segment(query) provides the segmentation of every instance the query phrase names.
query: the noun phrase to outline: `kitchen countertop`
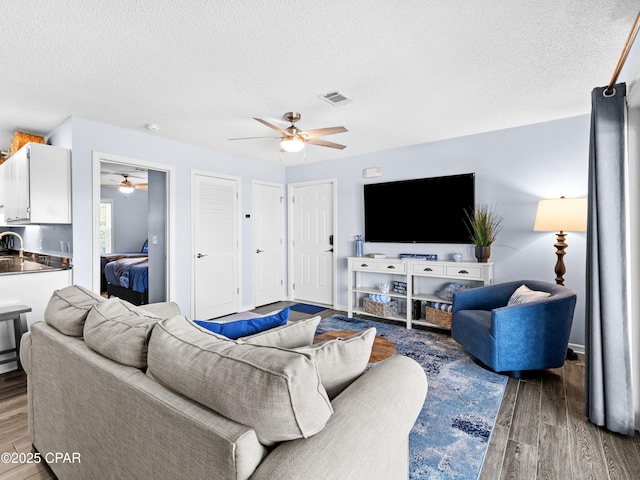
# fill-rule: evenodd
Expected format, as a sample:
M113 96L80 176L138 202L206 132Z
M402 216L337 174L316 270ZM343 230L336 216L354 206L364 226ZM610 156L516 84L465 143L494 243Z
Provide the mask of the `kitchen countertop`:
M66 270L71 269L71 263L69 258L63 257L56 257L52 256L26 252L24 254L24 258L20 258L16 252L0 253L0 275L20 274L27 273L33 273L45 271Z

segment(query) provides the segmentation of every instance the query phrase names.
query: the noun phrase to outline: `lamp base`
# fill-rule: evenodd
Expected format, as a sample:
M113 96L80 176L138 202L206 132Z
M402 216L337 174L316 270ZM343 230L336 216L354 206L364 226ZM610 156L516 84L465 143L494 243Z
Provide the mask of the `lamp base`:
M555 277L556 284L564 285L564 274L566 273L566 269L563 258L565 254L565 250L568 246L565 241L566 237L566 233L561 231L555 235L557 235L557 241L554 245L556 248L557 261L554 270L556 274L556 279Z

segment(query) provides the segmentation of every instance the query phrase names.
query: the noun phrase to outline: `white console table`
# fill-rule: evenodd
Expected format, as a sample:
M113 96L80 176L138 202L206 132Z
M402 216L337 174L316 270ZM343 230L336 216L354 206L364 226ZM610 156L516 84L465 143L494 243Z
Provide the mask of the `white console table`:
M470 286L489 285L493 284L493 263L462 262L444 261L431 261L408 259L380 259L365 257L348 257L348 316L350 317L355 313L369 315L374 315L364 311L360 304L362 300L372 294L381 294L378 286L363 286L363 273L372 277L377 274L376 285L381 282L390 283L390 291L387 295L393 298L406 300L406 314L384 318L406 322L406 328L412 328L412 324L441 328L424 320L412 320L412 304L413 300L449 303L435 295L435 291L418 291L416 277L428 277L449 280L461 280ZM392 287L393 280L401 281L407 283L406 294L393 292Z

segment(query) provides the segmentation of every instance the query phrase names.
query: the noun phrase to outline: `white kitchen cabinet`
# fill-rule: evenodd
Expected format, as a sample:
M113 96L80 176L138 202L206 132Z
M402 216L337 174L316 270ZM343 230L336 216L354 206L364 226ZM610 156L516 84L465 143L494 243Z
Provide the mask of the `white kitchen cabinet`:
M54 270L48 271L0 275L0 306L19 305L27 305L33 310L26 314L28 325L44 320L44 313L54 290L61 289L72 284L72 269ZM0 352L13 347L13 328L9 322L0 322ZM15 363L0 365L0 374L15 369Z
M70 153L68 149L41 144L28 143L12 156L1 166L5 192L4 199L4 216L6 224L67 224L71 223Z

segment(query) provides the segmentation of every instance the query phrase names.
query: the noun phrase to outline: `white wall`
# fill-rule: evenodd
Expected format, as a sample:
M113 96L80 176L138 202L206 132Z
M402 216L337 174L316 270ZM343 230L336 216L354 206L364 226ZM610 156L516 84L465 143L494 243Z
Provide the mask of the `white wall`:
M114 217L114 239L113 252L140 252L144 243L147 238L147 232L148 192L144 190L135 190L127 195L120 192L117 187L106 186L102 186L100 198L113 199Z
M555 282L555 233L533 232L533 226L538 200L557 197L587 197L589 130L589 116L572 118L407 147L342 159L286 168L287 183L336 177L338 181L338 235L335 248L338 259L338 305L346 305L347 256L353 255L353 243L349 235L363 233L363 186L365 182L391 181L472 172L476 172L476 202L494 205L504 216L504 228L493 247L490 261L495 262L495 283L517 279L531 279ZM568 233L567 238L565 285L578 291L578 300L570 342L584 346L586 233ZM466 259L474 260L473 246L418 244L365 244L365 253L375 251L393 256L402 252L415 253L437 253L441 259L448 259L453 252L462 251ZM438 205L406 205L415 211L417 221L438 221ZM369 180L362 179L362 170L368 167L382 167L383 178Z
M168 165L175 166L176 176L176 254L175 291L171 293L171 299L177 302L184 314L190 315L190 281L191 277L190 262L190 171L194 169L242 177L241 193L242 231L241 243L242 266L241 303L247 307L253 303L252 286L252 249L250 220L244 218L244 213L251 213L251 181L255 179L277 183L284 183L284 168L226 154L199 147L157 137L145 131L130 130L71 116L47 137L51 144L72 148L72 208L73 230L73 282L92 289L94 254L91 243L92 233L92 155L94 151Z

